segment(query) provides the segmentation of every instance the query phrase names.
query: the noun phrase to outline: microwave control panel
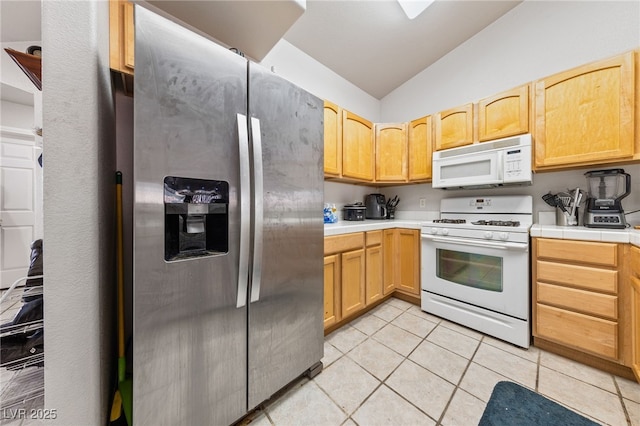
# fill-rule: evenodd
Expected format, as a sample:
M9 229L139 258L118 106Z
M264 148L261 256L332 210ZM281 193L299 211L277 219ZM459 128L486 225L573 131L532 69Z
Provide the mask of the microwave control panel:
M512 182L527 181L531 180L531 146L521 146L510 149L506 149L503 153L503 161L504 181L505 183Z

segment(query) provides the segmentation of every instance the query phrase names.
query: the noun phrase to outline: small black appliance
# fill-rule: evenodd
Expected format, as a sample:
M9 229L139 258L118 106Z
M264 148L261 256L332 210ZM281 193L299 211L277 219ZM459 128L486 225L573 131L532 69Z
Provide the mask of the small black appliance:
M366 213L365 215L366 219L386 219L387 211L385 196L382 194L368 194L365 198Z
M607 170L598 170L585 173L588 183L588 197L584 217L584 226L594 228L605 228L622 229L627 227L623 209L620 201L630 193L630 175L622 169L609 169Z
M365 211L366 209L363 203L357 202L358 203L349 204L345 205L343 209L343 220L348 221L365 221Z

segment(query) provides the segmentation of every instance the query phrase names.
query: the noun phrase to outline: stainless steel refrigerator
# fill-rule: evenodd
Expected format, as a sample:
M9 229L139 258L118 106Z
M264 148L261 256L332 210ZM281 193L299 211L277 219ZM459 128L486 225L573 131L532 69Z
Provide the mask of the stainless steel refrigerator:
M258 65L138 5L135 10L135 76L134 99L133 417L135 425L219 425L232 423L300 375L318 373L323 352L323 104L321 100Z

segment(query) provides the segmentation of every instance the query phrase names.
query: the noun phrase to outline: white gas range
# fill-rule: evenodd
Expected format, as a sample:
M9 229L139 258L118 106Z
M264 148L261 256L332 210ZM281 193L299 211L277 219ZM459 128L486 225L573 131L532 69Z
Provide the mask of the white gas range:
M525 348L529 346L530 340L529 230L533 216L531 196L489 196L485 197L466 197L443 199L441 203L441 219L423 223L421 228L422 250L421 268L422 310L437 315Z

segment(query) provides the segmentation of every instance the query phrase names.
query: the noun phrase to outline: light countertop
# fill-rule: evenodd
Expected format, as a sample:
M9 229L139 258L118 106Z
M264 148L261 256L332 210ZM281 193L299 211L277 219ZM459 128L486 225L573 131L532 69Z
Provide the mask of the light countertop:
M630 243L640 247L640 230L629 228L620 230L612 229L607 229L589 228L581 226L563 226L534 224L531 228L530 233L531 237L538 237L594 241L612 242L621 243ZM330 236L351 233L396 228L420 229L425 220L411 220L405 219L399 220L394 220L339 221L338 223L324 225L324 236Z
M350 233L361 232L394 228L398 228L421 229L421 224L425 221L413 220L376 220L354 221L339 221L336 223L324 225L324 235L327 236L338 235Z
M640 231L632 228L622 229L609 229L589 228L582 226L567 226L545 225L534 224L530 230L531 237L541 237L563 239L584 240L623 243L631 243L640 247Z

